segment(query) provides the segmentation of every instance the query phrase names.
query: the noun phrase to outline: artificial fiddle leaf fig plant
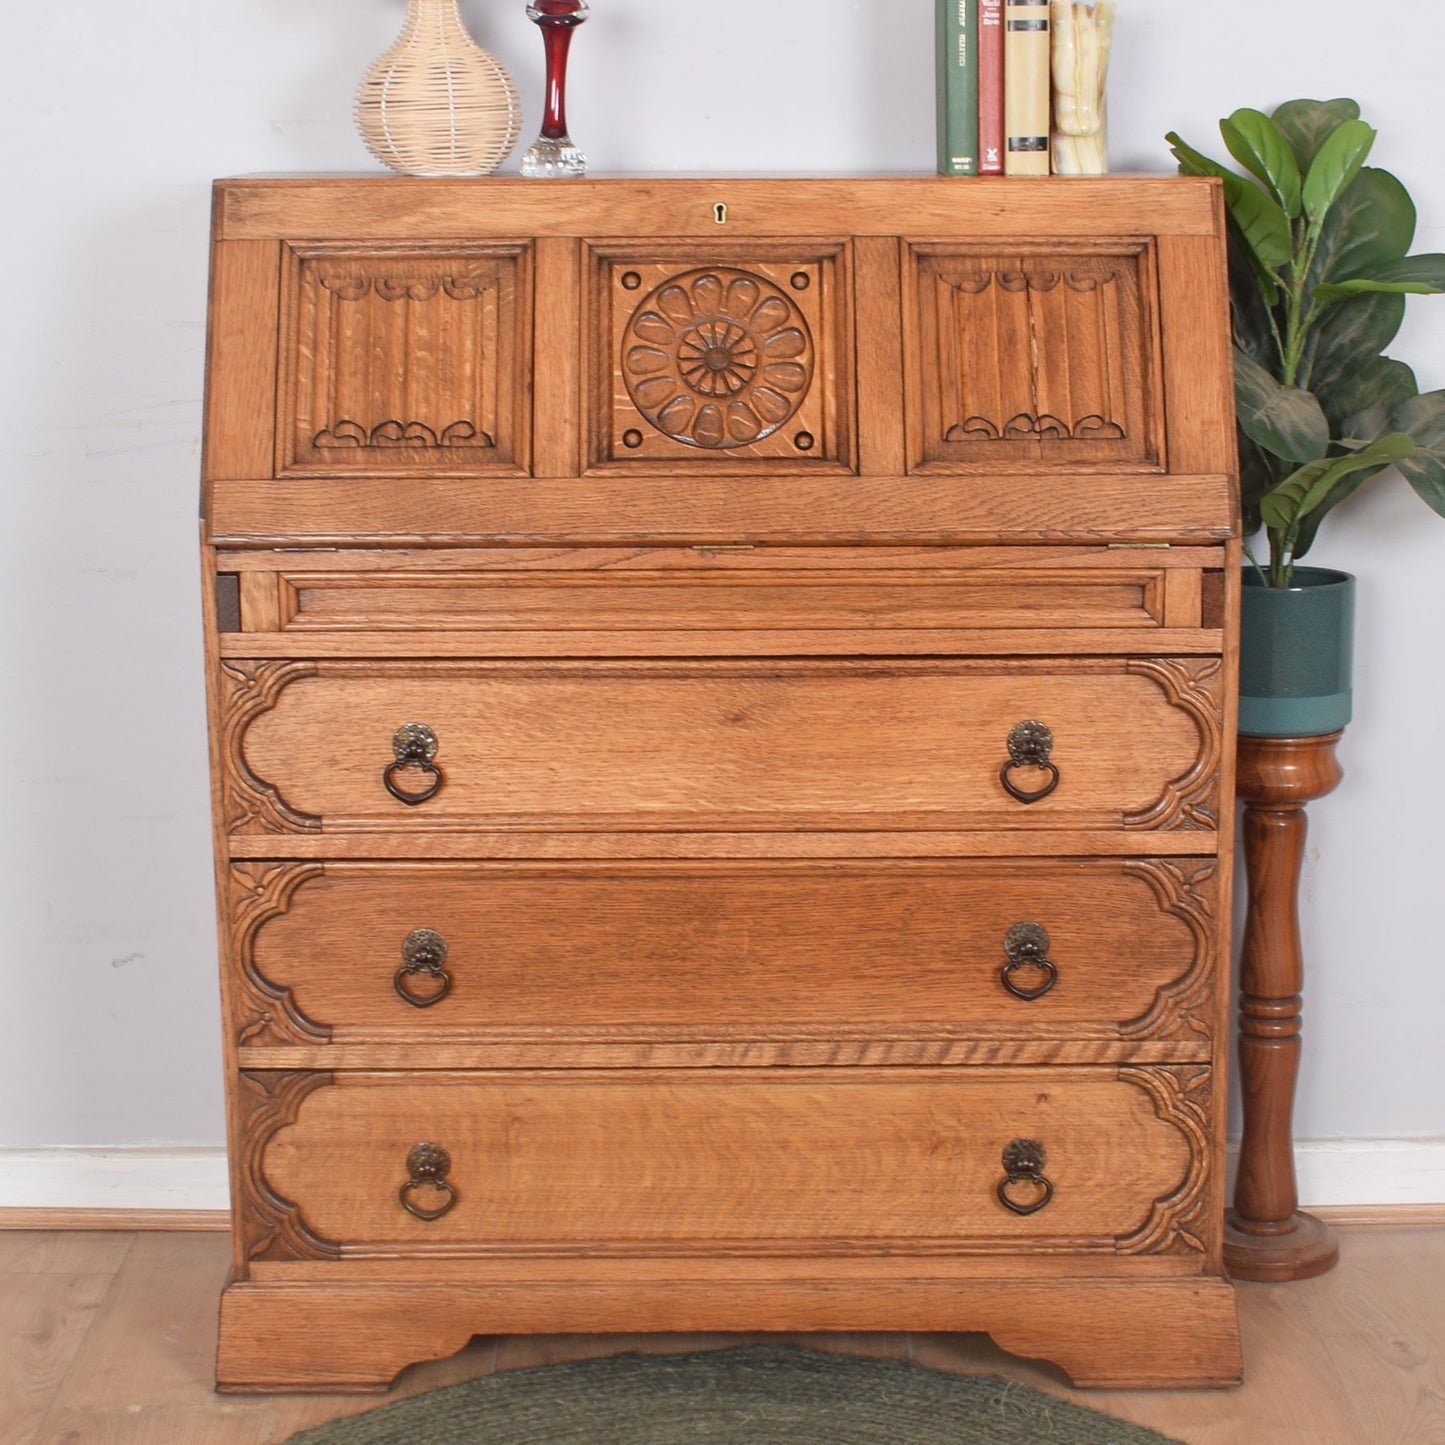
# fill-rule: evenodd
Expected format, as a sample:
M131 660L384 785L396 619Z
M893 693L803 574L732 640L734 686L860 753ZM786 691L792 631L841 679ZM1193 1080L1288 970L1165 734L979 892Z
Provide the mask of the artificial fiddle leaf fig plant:
M1445 292L1445 254L1409 255L1417 213L1408 193L1395 175L1364 165L1377 133L1360 119L1358 103L1344 98L1327 101L1293 100L1269 114L1241 108L1219 124L1226 148L1247 174L1241 175L1195 150L1172 131L1167 137L1182 173L1222 177L1230 223L1230 274L1243 500L1247 533L1265 528L1269 546L1267 569L1249 552L1265 586L1290 587L1295 564L1308 550L1326 513L1370 478L1393 463L1432 510L1445 516L1445 391L1420 392L1412 369L1382 354L1403 321L1406 295Z

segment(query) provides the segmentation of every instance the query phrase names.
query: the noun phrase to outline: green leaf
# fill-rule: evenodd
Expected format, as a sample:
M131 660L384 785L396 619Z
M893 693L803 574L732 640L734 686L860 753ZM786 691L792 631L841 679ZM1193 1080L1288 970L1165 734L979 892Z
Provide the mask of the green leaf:
M1308 342L1300 379L1312 389L1322 394L1330 394L1338 390L1353 373L1383 352L1394 338L1404 317L1405 297L1393 294L1352 296L1332 304L1314 328Z
M1445 291L1445 253L1416 253L1372 270L1370 274L1376 279L1388 281L1417 281L1427 283L1433 290Z
M1295 462L1307 462L1324 456L1330 441L1329 425L1318 400L1310 392L1299 388L1282 386L1276 378L1240 349L1235 348L1234 358L1236 413L1239 424L1250 440L1274 455Z
M1231 220L1227 227L1227 247L1232 326L1235 342L1261 364L1274 369L1278 364L1278 353L1270 317L1270 308L1281 299L1281 290L1273 274L1263 268L1247 245L1235 224Z
M1310 286L1360 276L1380 276L1386 267L1406 256L1415 233L1416 209L1406 189L1394 175L1378 168L1364 167L1324 218L1309 279Z
M1416 443L1408 436L1397 432L1389 434L1370 446L1348 456L1315 460L1301 467L1261 501L1261 513L1267 527L1289 532L1323 503L1338 484L1353 474L1373 468L1377 469L1413 455Z
M1295 540L1291 552L1292 561L1298 561L1306 555L1312 545L1325 518L1333 509L1376 475L1385 470L1387 464L1379 464L1354 473L1338 482L1319 505L1300 521L1295 531Z
M1271 119L1257 110L1242 107L1220 123L1221 134L1231 155L1268 188L1289 217L1298 217L1301 213L1301 171L1287 140Z
M1180 173L1184 175L1200 176L1229 177L1235 174L1227 168L1190 146L1176 133L1171 131L1165 137L1178 164Z
M1325 283L1315 288L1314 296L1322 301L1330 301L1361 294L1439 294L1443 288L1425 282L1413 281L1396 282L1375 280L1366 278L1357 278L1339 283Z
M1289 219L1278 203L1262 189L1187 144L1173 131L1165 137L1178 163L1181 174L1219 177L1224 183L1227 207L1247 246L1262 267L1268 270L1278 270L1293 260Z
M1316 393L1330 422L1333 436L1371 441L1394 427L1389 418L1390 409L1418 393L1418 385L1412 369L1401 362L1378 355L1343 377L1339 385L1327 392L1316 387Z
M1224 184L1227 208L1249 249L1266 270L1277 271L1293 263L1294 255L1289 218L1278 202L1257 186L1230 172L1224 172Z
M1434 511L1445 517L1445 391L1436 390L1418 395L1396 406L1392 414L1392 422L1416 442L1416 450L1413 456L1398 463L1398 468L1415 491Z
M1357 102L1346 97L1325 101L1299 99L1284 103L1273 112L1271 118L1292 149L1301 173L1306 172L1324 140L1344 121L1359 119L1360 111Z
M1325 140L1311 162L1303 184L1302 199L1305 215L1317 225L1358 174L1374 142L1376 131L1361 120L1348 120L1339 125Z
M1242 430L1238 429L1238 443L1240 467L1241 499L1247 517L1254 512L1254 525L1247 530L1254 530L1258 527L1257 510L1259 501L1276 486L1279 479L1272 463L1278 464L1276 459L1260 448Z

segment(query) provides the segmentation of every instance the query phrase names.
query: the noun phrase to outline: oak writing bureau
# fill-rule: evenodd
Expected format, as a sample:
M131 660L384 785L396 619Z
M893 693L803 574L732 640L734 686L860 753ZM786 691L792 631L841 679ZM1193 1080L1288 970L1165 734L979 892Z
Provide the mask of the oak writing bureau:
M223 1298L218 1378L223 1390L382 1389L405 1364L454 1352L477 1332L976 1329L1097 1386L1219 1384L1239 1378L1238 1326L1221 1254L1237 533L1223 214L1212 180L415 180L375 178L225 180L216 187L203 526L234 1218L234 1270Z

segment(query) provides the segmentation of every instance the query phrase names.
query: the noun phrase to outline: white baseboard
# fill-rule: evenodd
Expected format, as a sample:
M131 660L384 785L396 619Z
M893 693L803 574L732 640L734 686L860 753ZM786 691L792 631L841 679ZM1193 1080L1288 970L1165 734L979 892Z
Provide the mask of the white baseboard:
M229 1177L225 1150L132 1148L100 1149L56 1148L32 1150L0 1150L0 1209L32 1209L164 1212L229 1209Z
M1301 1205L1305 1209L1344 1206L1445 1204L1445 1138L1423 1139L1352 1139L1295 1141L1297 1191ZM1231 1194L1239 1141L1231 1141L1229 1148L1229 1189Z
M0 1209L184 1211L226 1210L229 1204L227 1158L221 1149L60 1149L0 1150ZM1445 1204L1445 1138L1431 1139L1298 1141L1295 1148L1298 1192L1303 1207ZM1231 1180L1238 1145L1230 1144Z

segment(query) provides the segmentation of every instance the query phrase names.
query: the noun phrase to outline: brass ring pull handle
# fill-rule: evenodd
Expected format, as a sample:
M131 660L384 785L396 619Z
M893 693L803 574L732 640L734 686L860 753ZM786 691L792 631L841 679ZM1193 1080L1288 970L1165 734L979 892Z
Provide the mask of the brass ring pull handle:
M1000 770L1001 782L1010 795L1024 804L1036 803L1053 792L1060 780L1060 770L1049 760L1054 738L1049 728L1037 720L1028 720L1015 725L1008 735L1007 744L1010 757ZM1020 787L1013 779L1013 769L1027 767L1046 771L1050 776L1040 788L1030 790Z
M412 806L425 802L437 793L444 781L444 775L434 762L438 747L437 737L431 728L422 723L407 723L397 730L392 741L395 761L384 770L383 781L390 794L403 803ZM420 791L408 791L397 782L398 774L411 767L417 767L430 780Z
M427 1008L441 1001L449 993L453 978L444 966L449 951L444 937L434 930L419 927L408 935L401 946L403 964L394 977L394 989L405 1002L417 1008ZM430 980L420 992L415 991L412 980L419 977Z
M451 1162L449 1154L442 1146L428 1142L421 1142L414 1146L407 1155L406 1166L409 1178L399 1191L400 1201L407 1211L423 1221L433 1221L445 1215L456 1203L458 1193L445 1177L450 1172ZM438 1205L427 1207L417 1202L416 1195L423 1190L440 1193L442 1197Z
M1049 1204L1053 1195L1053 1184L1042 1174L1046 1164L1046 1153L1041 1143L1033 1139L1019 1138L1010 1142L1003 1152L1002 1160L1006 1177L997 1185L997 1195L1001 1203L1013 1213L1023 1216L1032 1215Z
M1047 929L1035 922L1019 922L1008 928L1004 941L1004 949L1009 961L1000 969L1003 986L1016 997L1031 1002L1049 992L1057 980L1058 968L1047 956L1051 941ZM1031 985L1020 981L1020 977L1034 980Z

